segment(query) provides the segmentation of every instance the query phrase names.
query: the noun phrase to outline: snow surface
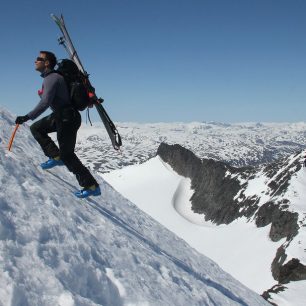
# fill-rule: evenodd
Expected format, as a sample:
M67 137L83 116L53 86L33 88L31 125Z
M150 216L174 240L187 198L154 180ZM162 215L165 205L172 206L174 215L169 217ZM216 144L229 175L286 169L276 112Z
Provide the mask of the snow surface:
M5 111L0 109L0 291L0 305L8 306L31 306L58 305L63 306L130 305L269 305L260 296L247 288L221 269L217 264L188 246L184 241L158 223L117 192L101 178L97 178L102 188L103 196L88 200L78 200L72 194L76 185L76 179L62 166L46 172L40 169L38 165L44 159L40 150L31 136L27 125L21 126L16 137L12 152L7 152L6 145L13 127L13 117ZM156 189L157 194L165 191Z

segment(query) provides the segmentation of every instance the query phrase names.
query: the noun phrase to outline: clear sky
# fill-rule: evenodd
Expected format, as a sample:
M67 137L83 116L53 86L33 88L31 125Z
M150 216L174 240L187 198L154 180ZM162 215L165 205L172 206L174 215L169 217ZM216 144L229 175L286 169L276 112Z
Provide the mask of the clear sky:
M89 73L97 94L105 99L105 106L114 121L136 121L140 122L205 121L237 122L246 121L284 121L293 122L306 120L306 1L302 0L130 0L44 1L38 0L20 1L1 1L0 8L1 66L0 83L0 105L19 115L25 114L33 108L39 100L37 94L43 80L34 69L34 60L40 50L52 50L60 58L66 57L65 51L57 42L60 32L50 17L51 13L64 15L67 27L85 68Z

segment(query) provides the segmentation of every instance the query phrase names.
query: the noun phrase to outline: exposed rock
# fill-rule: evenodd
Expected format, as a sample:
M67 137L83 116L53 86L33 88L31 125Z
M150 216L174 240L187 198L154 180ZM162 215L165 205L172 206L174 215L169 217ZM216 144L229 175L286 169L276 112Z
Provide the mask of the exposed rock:
M295 236L298 232L299 227L298 224L298 214L283 210L280 209L279 205L276 205L272 202L267 202L261 206L256 214L256 224L258 227L262 227L266 226L271 223L270 236L271 240L275 242L283 238L287 238L289 240Z
M162 143L158 149L157 154L175 170L180 175L191 178L192 189L194 189L194 193L191 199L192 201L192 208L194 212L204 214L206 219L219 224L223 223L228 224L240 216L238 203L234 200L234 196L237 194L241 187L238 180L232 178L226 175L227 170L231 173L238 173L238 170L224 163L215 161L211 159L204 159L202 160L197 157L190 151L179 145L169 145Z
M177 144L173 145L168 145L164 143L161 143L157 150L157 154L167 163L180 175L191 178L197 176L201 171L202 163L200 159L193 153L189 150Z
M282 195L287 189L289 185L290 180L293 174L300 170L302 166L300 162L297 160L293 163L288 165L286 171L281 171L279 174L278 172L283 165L284 159L283 160L273 163L264 169L264 171L267 176L272 178L268 186L271 190L271 195L275 196L280 195Z
M279 279L278 279L280 283L287 283L291 281L293 281L306 280L306 267L302 264L301 264L299 259L293 258L287 263L283 266L281 266L280 271Z
M286 261L287 255L286 255L284 246L281 246L277 251L276 257L275 258L272 263L272 273L273 277L283 284L291 281L306 280L306 266L302 264L301 264L299 259L293 258L285 264L283 263Z
M273 303L270 301L271 297L270 294L272 293L276 294L280 292L284 291L288 288L280 284L278 284L274 286L268 290L263 293L262 296L265 300L269 301L271 305L278 306L277 304Z

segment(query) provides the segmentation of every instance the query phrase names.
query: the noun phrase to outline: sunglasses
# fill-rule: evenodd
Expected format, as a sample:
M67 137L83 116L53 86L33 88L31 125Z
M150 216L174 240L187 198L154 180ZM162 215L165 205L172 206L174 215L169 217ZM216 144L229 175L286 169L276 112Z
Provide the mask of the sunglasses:
M37 61L42 61L42 62L46 61L46 59L41 57L37 57L36 60Z

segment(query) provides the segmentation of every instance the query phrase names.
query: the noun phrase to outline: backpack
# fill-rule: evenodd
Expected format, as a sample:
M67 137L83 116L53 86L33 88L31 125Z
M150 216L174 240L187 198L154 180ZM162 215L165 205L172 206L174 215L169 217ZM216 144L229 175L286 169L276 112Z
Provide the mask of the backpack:
M68 59L63 59L56 64L58 68L54 71L63 76L67 85L70 95L72 105L79 111L83 111L88 107L92 107L93 103L92 99L90 97L89 91L86 86L87 77L79 70L77 66L72 60Z

